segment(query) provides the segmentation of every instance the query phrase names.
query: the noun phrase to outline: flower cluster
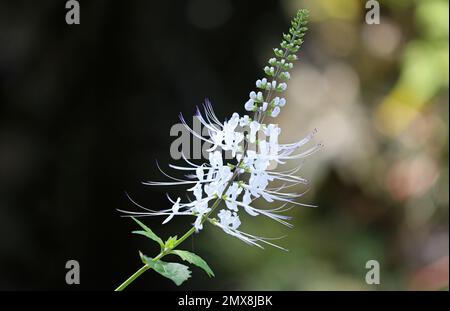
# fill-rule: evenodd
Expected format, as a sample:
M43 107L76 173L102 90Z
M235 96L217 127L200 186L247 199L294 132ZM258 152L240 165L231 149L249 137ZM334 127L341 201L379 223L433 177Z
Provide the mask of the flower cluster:
M297 142L286 144L279 144L280 129L276 124L264 123L265 116L276 117L287 101L280 95L286 89L293 63L297 58L295 54L301 46L306 29L306 11L299 11L293 22L288 34L284 34L279 48L274 49L275 57L270 59L263 72L268 76L256 81L256 86L259 90L251 92L248 100L244 106L247 111L253 111L253 116L234 114L222 123L215 114L211 104L207 101L203 106L203 112L198 109L195 116L208 131L208 136L202 136L192 129L181 116L181 121L192 134L211 145L208 151L209 157L207 163L195 164L183 155L184 165L169 165L173 169L185 172L185 178L180 179L163 172L171 181L157 182L149 181L144 184L155 186L188 186L188 200L182 203L181 198L174 199L168 196L173 207L157 211L147 209L143 212L128 212L138 216L165 216L165 224L176 216L186 215L195 217L193 224L197 232L202 230L204 222L207 221L219 227L225 232L249 244L259 246L263 243L279 247L265 238L240 231L242 211L253 217L263 216L290 227L289 217L283 213L297 205L305 205L295 201L303 194L288 192L288 188L307 183L305 179L296 175L299 168L283 171L270 170L272 164L281 165L292 159L305 158L319 149L321 145L314 145L304 150L302 148L310 142L317 130ZM271 206L264 208L256 207L255 200L265 201L264 206ZM230 161L225 158L227 153L232 155ZM272 186L275 181L280 186Z
M296 53L300 48L303 43L303 38L307 29L307 11L299 11L296 17L291 23L291 27L288 34L283 34L283 40L280 45L281 48L276 48L273 50L275 57L268 59L268 66L265 66L264 71L267 77L256 80L256 86L260 91L252 91L249 96L248 100L244 106L247 111L261 112L265 112L272 117L277 117L282 107L287 103L283 97L273 96L274 93L281 93L287 89L287 82L290 78L289 70L293 68L293 61L298 60Z

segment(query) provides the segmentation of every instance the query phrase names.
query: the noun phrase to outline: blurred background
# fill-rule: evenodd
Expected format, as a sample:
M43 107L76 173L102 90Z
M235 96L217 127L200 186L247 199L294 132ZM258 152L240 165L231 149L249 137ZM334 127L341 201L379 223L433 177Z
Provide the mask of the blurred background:
M243 112L243 106L266 62L298 8L310 9L310 29L291 78L287 95L288 103L277 121L283 129L282 141L293 142L317 127L325 148L308 160L300 173L311 181L310 191L301 202L319 205L316 209L300 208L293 210L295 229L289 229L263 219L245 218L243 228L252 233L268 236L289 235L279 243L291 251L287 253L272 248L254 249L211 227L186 242L185 248L196 252L207 260L217 275L213 280L194 267L193 277L181 289L258 290L448 290L449 244L449 156L448 151L449 3L443 0L402 0L380 1L380 25L365 24L365 0L318 0L252 1L213 0L165 1L81 1L81 24L70 26L65 23L65 0L23 1L0 0L0 290L58 289L67 290L87 289L112 290L141 265L137 250L153 255L159 250L145 239L129 232L137 228L129 218L121 218L116 209L134 209L124 191L143 205L157 209L169 207L162 189L143 186L140 181L164 179L155 167L156 158L163 167L171 162L169 148L174 138L168 134L180 111L186 116L192 115L195 107L208 97L222 120L234 111ZM129 288L135 290L176 289L175 284L149 271ZM161 218L144 221L163 237L183 233L191 224L185 219L177 219L162 227ZM65 284L65 263L74 258L81 264L81 285ZM379 261L381 285L366 285L367 260Z

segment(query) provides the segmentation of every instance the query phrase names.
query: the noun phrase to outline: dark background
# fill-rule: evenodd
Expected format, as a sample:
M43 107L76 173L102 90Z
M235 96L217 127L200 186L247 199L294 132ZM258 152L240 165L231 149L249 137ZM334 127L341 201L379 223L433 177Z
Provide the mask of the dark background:
M134 208L125 195L125 190L142 204L158 209L168 207L163 190L142 186L141 181L163 179L154 164L156 159L164 165L170 162L169 147L174 138L168 134L180 111L188 117L205 98L211 99L217 114L222 119L235 111L242 112L244 103L273 47L278 43L297 7L317 7L309 1L288 4L284 1L105 1L81 1L81 25L65 24L65 1L2 1L0 5L0 290L43 289L113 289L141 265L136 252L140 249L151 255L158 250L143 238L130 235L136 225L115 210ZM382 258L386 268L387 289L408 289L413 274L422 267L444 258L447 262L447 270L439 270L437 279L444 277L447 283L437 282L439 288L448 284L448 188L448 142L448 130L444 130L441 139L434 146L439 150L435 159L439 171L446 173L433 180L444 199L439 201L432 217L426 219L427 229L419 233L421 246L405 247L417 228L403 227L408 202L382 189L384 180L378 181L379 189L367 191L376 179L371 171L362 180L339 170L339 157L325 158L319 184L313 184L316 192L304 200L320 204L320 208L296 216L302 217L302 238L310 241L292 239L292 254L279 254L279 250L256 251L220 233L198 235L188 243L188 249L198 251L212 266L218 277L212 280L194 268L194 277L183 285L184 289L364 289L364 263L373 257ZM382 11L402 32L397 54L387 59L363 56L362 48L356 44L348 54L341 54L342 40L335 39L341 29L326 24L341 19L340 15L326 15L313 21L302 54L306 64L322 69L332 62L340 61L355 69L360 81L361 99L358 104L369 116L374 114L380 98L387 97L401 75L403 50L409 41L424 36L415 28L414 15L416 4L399 8L387 4ZM447 83L433 93L434 104L427 100L428 114L442 117L441 123L448 124L448 68ZM370 130L377 147L372 156L386 161L386 176L393 158L383 153L397 136ZM145 223L163 236L182 233L191 226L187 221L176 220L162 227L160 219L148 219ZM129 289L175 289L173 284L153 273L148 272ZM65 262L70 259L79 260L81 267L81 285L68 286L65 282ZM299 259L294 271L277 270L279 256ZM358 15L345 23L358 30L364 27L364 8L357 5ZM314 127L295 120L296 129L291 136L300 138ZM421 256L424 247L438 239L437 250L430 258ZM398 159L407 158L416 152L405 150ZM357 254L362 259L353 264L351 254ZM374 126L364 118L360 120L372 130ZM327 274L328 267L340 266L336 271ZM317 267L307 277L307 270L312 266ZM319 108L322 115L327 115L327 110ZM335 249L330 243L344 246ZM238 256L249 251L251 256ZM365 166L374 164L366 159ZM328 240L337 237L334 243Z

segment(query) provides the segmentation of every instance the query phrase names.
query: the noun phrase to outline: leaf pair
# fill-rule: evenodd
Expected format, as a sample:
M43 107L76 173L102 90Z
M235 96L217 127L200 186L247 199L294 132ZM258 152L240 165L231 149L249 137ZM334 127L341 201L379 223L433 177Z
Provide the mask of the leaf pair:
M171 237L165 242L159 237L148 227L137 219L133 217L131 218L144 230L132 231L136 234L142 235L158 243L161 248L161 252L166 252L165 255L172 254L179 256L183 260L196 266L204 270L209 277L214 277L214 273L205 261L199 256L191 252L183 250L173 250L177 237ZM154 261L154 259L145 255L140 252L140 256L143 263L165 277L171 279L178 287L191 276L191 272L188 266L182 264L169 262L165 262L161 260Z

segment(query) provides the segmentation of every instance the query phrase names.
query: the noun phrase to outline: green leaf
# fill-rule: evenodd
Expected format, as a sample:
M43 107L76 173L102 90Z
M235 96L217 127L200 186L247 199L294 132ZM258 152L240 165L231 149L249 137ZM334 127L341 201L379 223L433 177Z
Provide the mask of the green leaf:
M134 231L131 233L139 234L145 236L154 241L158 243L161 247L162 248L164 247L164 243L162 239L155 234L151 229L141 222L135 218L133 217L131 217L140 227L144 229L144 231Z
M166 242L165 243L165 247L169 249L171 249L175 247L175 244L177 240L177 236L170 236Z
M199 256L193 253L187 251L181 250L173 250L171 253L178 255L179 257L188 262L202 269L207 273L209 277L214 277L214 273L213 272L206 262Z
M158 242L158 245L159 243L161 247L163 247L159 242L159 240L155 239L155 235L152 234L146 231L140 230L135 230L137 231L132 231L133 234L141 235L146 237L157 242ZM157 236L156 238L158 238Z
M140 252L140 257L144 264L145 264L163 276L171 280L178 286L179 286L191 276L191 272L187 266L182 264L165 262L160 260L154 262L152 258L146 256Z

